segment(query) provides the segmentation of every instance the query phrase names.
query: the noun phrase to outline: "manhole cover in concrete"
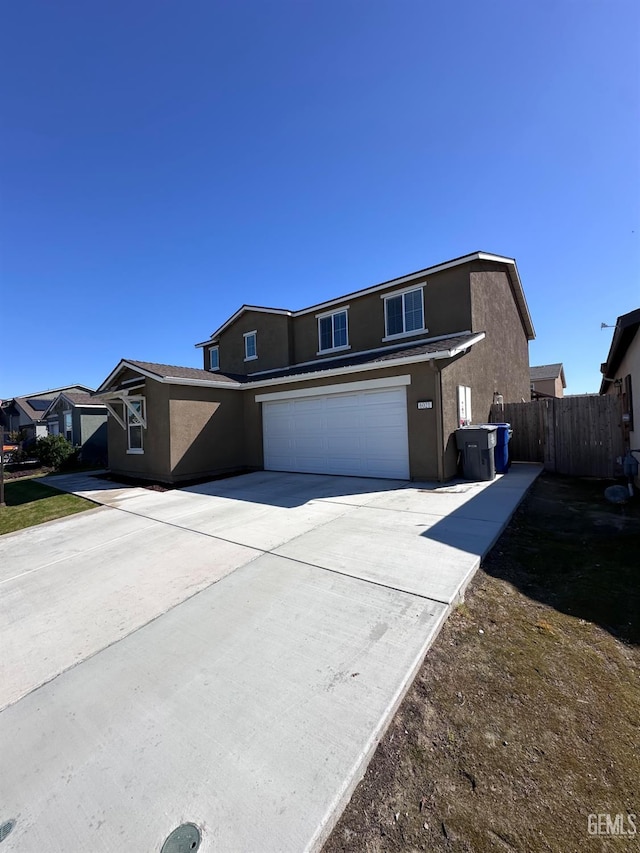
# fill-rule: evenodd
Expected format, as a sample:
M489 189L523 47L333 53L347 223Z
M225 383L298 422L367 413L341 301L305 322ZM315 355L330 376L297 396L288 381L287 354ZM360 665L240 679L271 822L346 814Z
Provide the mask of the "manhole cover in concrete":
M200 845L201 839L200 831L196 825L191 823L187 823L178 827L173 831L169 835L162 846L161 853L195 853L198 849Z
M4 841L14 828L15 824L15 820L9 820L0 824L0 842Z

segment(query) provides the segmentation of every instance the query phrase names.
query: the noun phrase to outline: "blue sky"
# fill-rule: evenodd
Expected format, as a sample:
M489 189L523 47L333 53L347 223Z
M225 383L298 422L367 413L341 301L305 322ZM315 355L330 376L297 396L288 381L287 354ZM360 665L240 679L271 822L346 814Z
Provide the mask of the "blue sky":
M596 392L613 331L599 326L640 305L640 4L635 0L493 0L447 3L364 0L260 0L45 2L4 3L0 51L1 277L0 398L78 382L96 388L122 357L201 367L200 350L193 349L244 302L297 309L480 249L516 258L537 334L530 348L530 364L564 361L569 393Z

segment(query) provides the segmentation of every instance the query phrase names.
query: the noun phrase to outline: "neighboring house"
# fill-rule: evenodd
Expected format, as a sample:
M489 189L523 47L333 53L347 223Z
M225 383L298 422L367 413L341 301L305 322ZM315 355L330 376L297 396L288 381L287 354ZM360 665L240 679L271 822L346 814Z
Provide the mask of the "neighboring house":
M617 317L612 341L606 362L601 365L602 380L599 394L614 394L620 399L621 415L625 445L625 449L640 449L640 331L640 308ZM640 454L635 454L636 459L640 459ZM635 481L640 486L640 477Z
M48 430L45 415L51 404L60 392L81 393L89 393L92 389L79 385L72 385L3 400L0 405L0 417L4 431L10 433L23 431L29 440L48 435Z
M399 478L446 480L457 473L456 427L463 421L487 422L493 400L520 401L529 395L528 341L535 335L515 260L478 252L296 311L244 305L205 341L195 345L203 350L204 369L122 360L97 391L109 407L109 459L112 472L171 483L229 472L261 469Z
M562 362L548 365L536 366L530 368L530 381L531 395L532 399L543 397L563 397L566 386L564 371Z
M49 435L61 434L75 446L81 448L80 457L82 461L106 464L107 456L107 408L98 399L87 392L62 391L51 403L44 415Z

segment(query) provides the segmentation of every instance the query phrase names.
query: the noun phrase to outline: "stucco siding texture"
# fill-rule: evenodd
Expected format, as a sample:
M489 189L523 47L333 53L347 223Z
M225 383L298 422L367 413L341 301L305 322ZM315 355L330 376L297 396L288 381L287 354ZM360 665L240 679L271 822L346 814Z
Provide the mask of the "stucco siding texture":
M561 380L559 378L555 379L536 380L531 383L533 390L556 397L564 397L564 392Z
M153 480L169 481L171 473L169 447L170 442L168 392L169 387L148 378L140 390L134 393L145 397L147 428L143 430L143 454L127 454L127 430L122 428L113 417L109 417L108 428L109 464L113 473ZM120 413L121 407L116 403L115 408Z
M457 469L457 454L455 431L458 425L457 385L471 387L472 422L477 423L488 422L495 392L501 394L505 402L518 402L530 399L530 382L528 344L525 330L513 296L507 274L498 268L471 272L472 331L485 331L485 339L474 345L468 353L452 361L442 369L442 405L443 413L444 479L455 476Z
M87 462L94 461L106 464L108 455L107 448L107 416L92 409L78 408L80 423L80 441L82 448L82 459Z
M285 367L290 363L289 324L291 319L285 315L248 311L243 314L227 329L221 334L219 342L219 370L225 373L245 375L254 372ZM256 344L257 358L245 362L244 333L257 332ZM210 370L209 347L204 347L204 370Z
M262 424L262 404L254 402L256 395L265 393L313 389L319 389L399 375L409 375L412 383L406 387L408 424L410 476L414 479L436 479L438 470L437 461L437 409L435 399L436 374L426 362L413 365L405 365L377 370L370 370L310 381L287 383L272 387L248 389L242 392L245 402L244 409L245 431L245 458L248 466L258 468L263 467ZM423 400L433 400L433 409L417 409L417 402ZM345 393L350 390L345 386Z
M385 342L385 296L410 288L424 287L424 318L428 332L423 333L420 337L433 337L470 329L471 315L469 293L469 274L468 265L432 275L425 279L391 287L365 296L346 297L341 304L307 313L293 319L294 339L294 363L310 361L319 358L318 315L336 312L348 305L348 338L351 353L388 346L401 342L397 340ZM333 353L327 353L328 359Z
M244 450L243 407L242 395L236 391L221 389L211 389L177 385L170 386L169 417L171 440L171 481L179 481L237 470L246 467Z

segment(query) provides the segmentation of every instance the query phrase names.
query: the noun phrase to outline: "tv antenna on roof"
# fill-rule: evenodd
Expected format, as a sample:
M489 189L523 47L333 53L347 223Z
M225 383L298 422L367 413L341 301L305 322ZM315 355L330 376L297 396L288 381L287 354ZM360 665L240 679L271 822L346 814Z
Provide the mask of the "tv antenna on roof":
M616 328L617 324L611 325L602 322L600 328L602 329L601 330L605 328Z

